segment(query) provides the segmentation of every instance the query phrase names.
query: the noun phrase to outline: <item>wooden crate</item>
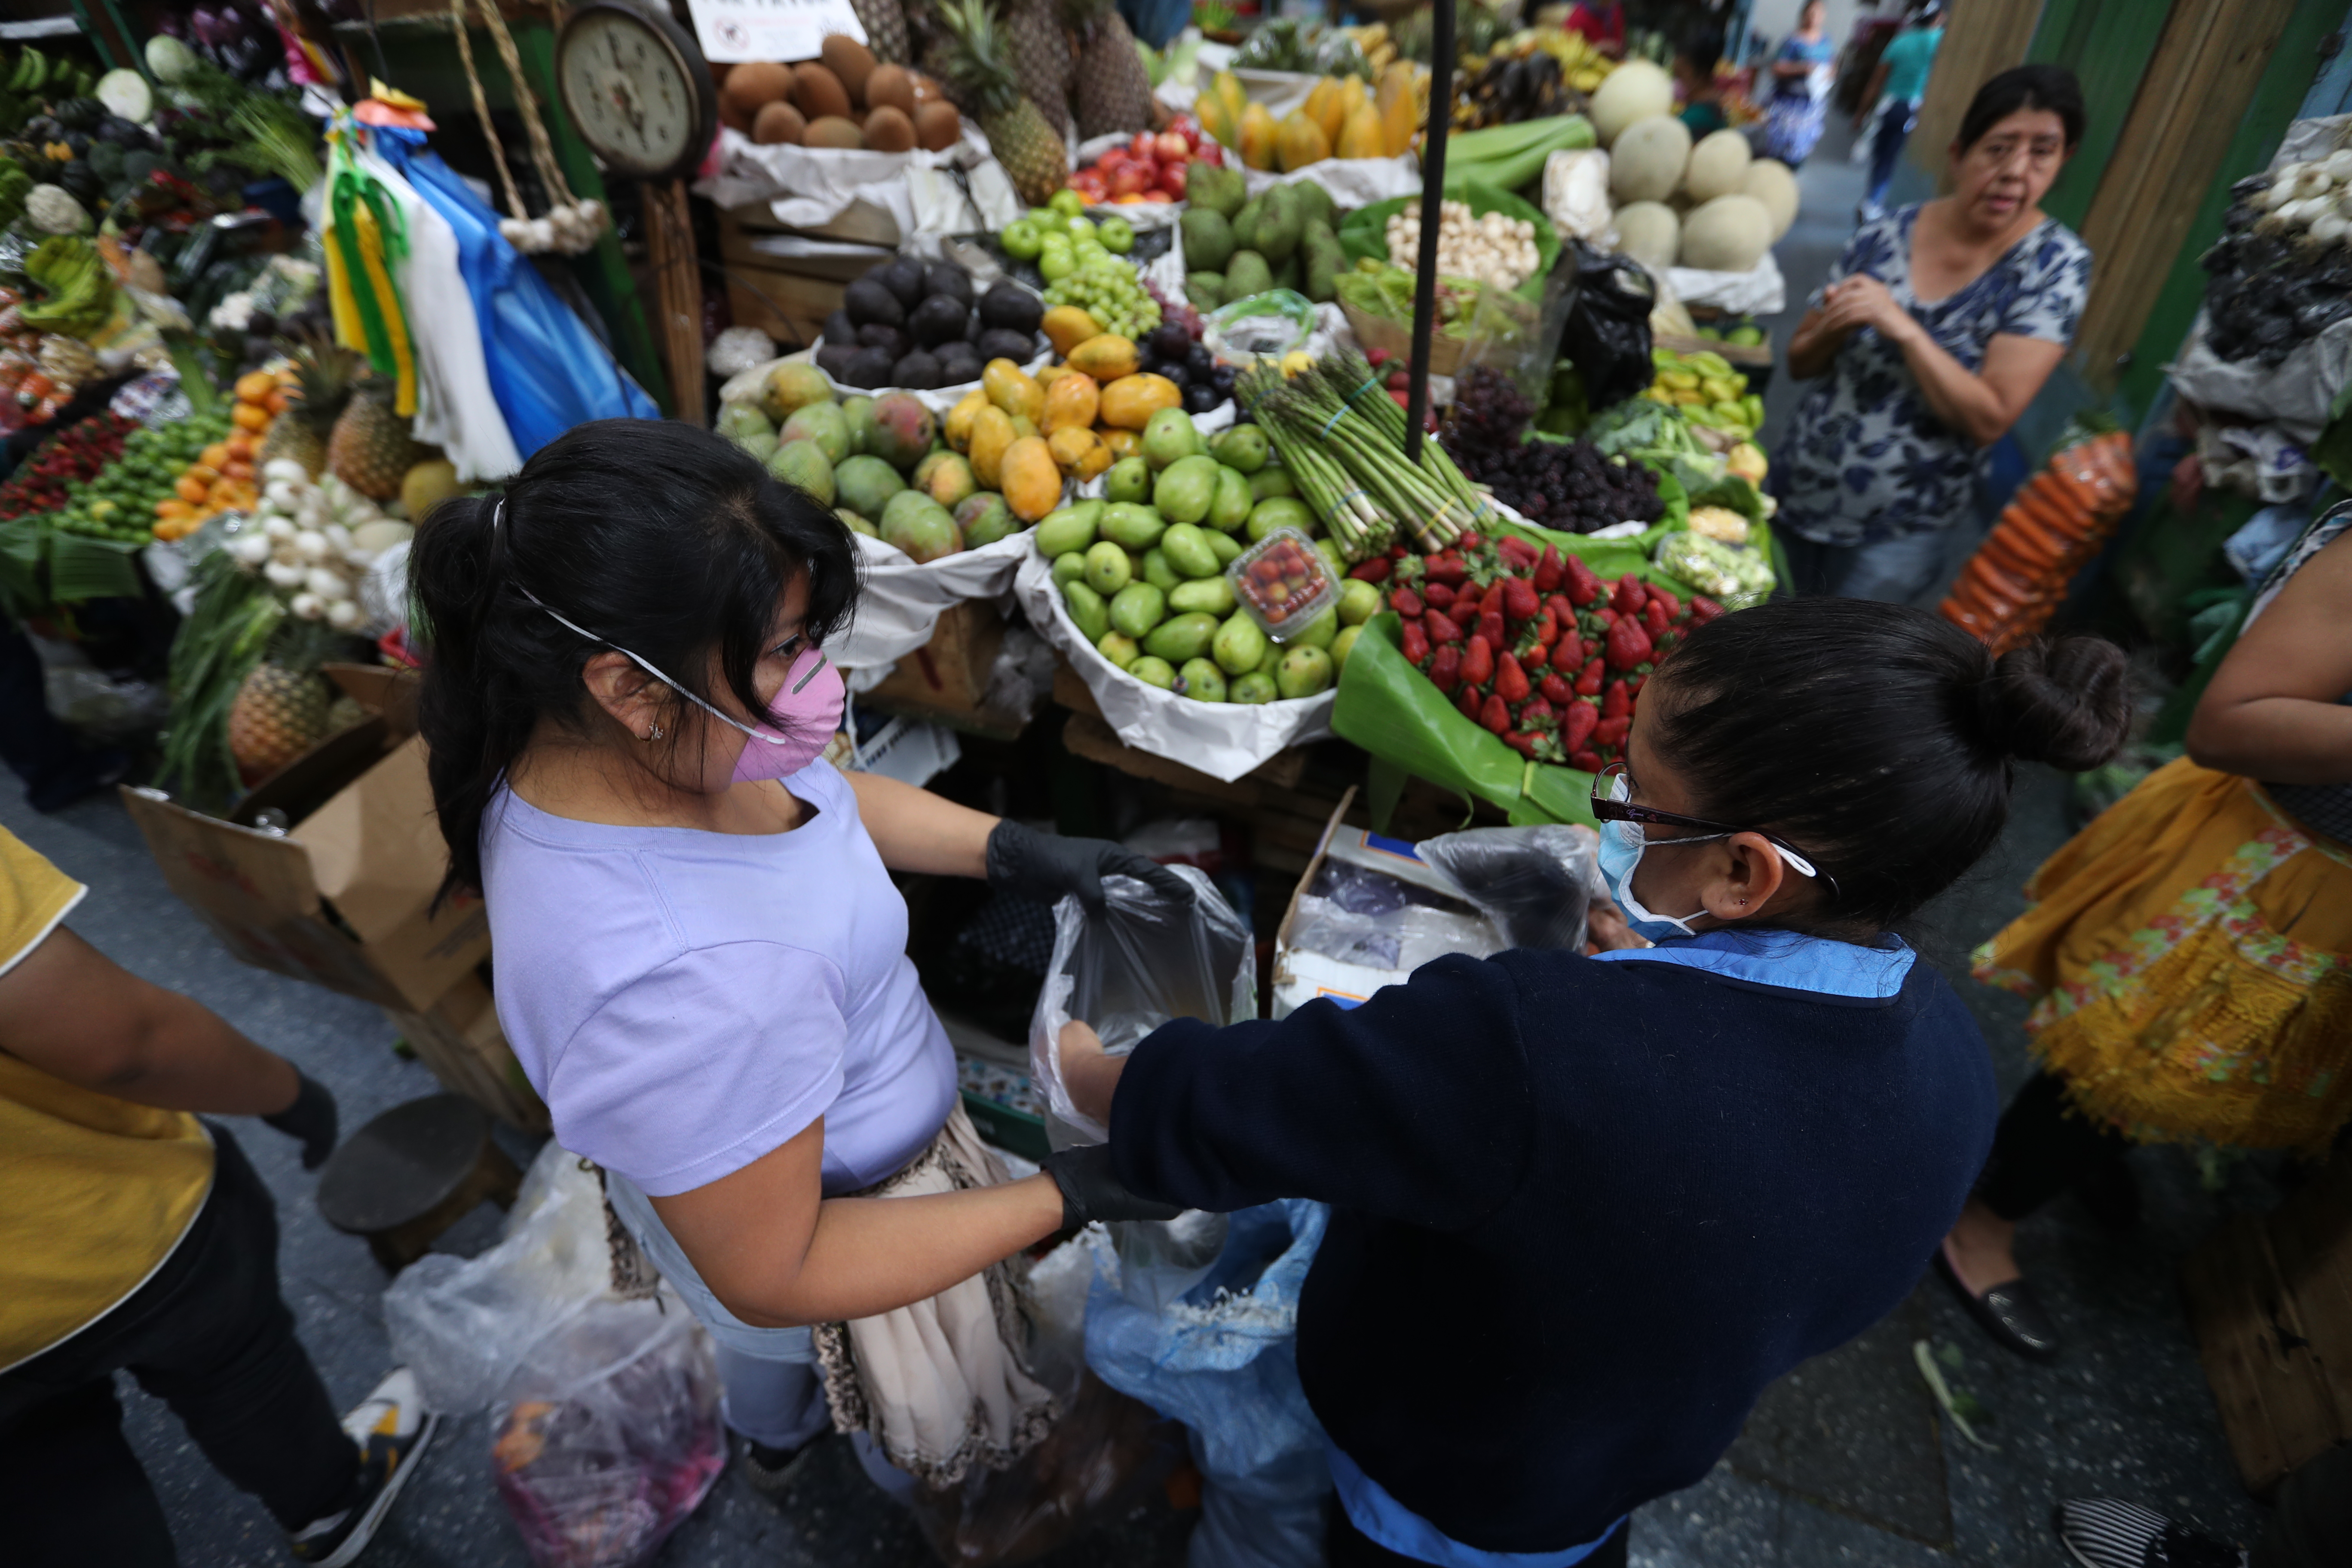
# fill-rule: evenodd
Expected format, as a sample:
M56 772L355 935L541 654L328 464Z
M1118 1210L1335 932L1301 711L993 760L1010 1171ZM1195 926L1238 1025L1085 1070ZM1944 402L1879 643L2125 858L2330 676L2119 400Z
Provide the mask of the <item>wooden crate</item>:
M1016 715L988 707L984 700L1005 630L1003 619L991 601L964 601L943 611L929 644L904 656L882 682L856 698L858 704L911 718L927 720L972 733L1009 740L1024 727Z
M2185 1261L2183 1281L2200 1354L2242 1482L2257 1497L2268 1497L2284 1477L2325 1449L2352 1439L2352 1154L2338 1153L2315 1180L2266 1215L2235 1215Z
M468 974L425 1011L413 1013L386 1008L386 1015L416 1055L444 1085L523 1131L544 1135L551 1130L547 1109L522 1072L503 1034L488 984L477 974Z

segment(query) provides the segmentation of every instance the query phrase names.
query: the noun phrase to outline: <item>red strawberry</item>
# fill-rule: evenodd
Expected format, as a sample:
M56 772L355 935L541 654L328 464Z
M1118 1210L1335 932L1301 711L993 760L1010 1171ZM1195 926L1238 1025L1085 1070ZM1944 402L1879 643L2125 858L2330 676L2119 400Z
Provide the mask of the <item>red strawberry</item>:
M1476 626L1477 632L1486 637L1491 647L1501 648L1508 646L1504 619L1499 605L1493 604L1494 595L1489 595L1489 603L1481 608Z
M1570 554L1565 557L1567 595L1574 605L1582 606L1591 604L1601 596L1603 584L1579 555Z
M1545 674L1538 684L1538 689L1544 698L1557 709L1565 709L1574 700L1573 689L1562 675L1555 672Z
M1645 629L1654 639L1666 631L1670 624L1668 613L1663 602L1654 596L1647 601L1643 613L1643 622Z
M1582 640L1572 632L1564 632L1551 648L1549 663L1552 668L1567 675L1572 675L1580 670L1588 655Z
M1462 685L1455 695L1455 706L1467 718L1475 722L1479 721L1482 705L1482 696L1474 686Z
M1597 773L1606 765L1605 760L1596 752L1588 748L1573 752L1570 756L1571 765L1584 772Z
M1539 649L1548 650L1557 640L1559 634L1558 623L1547 608L1538 614L1532 625L1533 640Z
M1474 635L1467 642L1462 661L1462 677L1465 683L1472 687L1484 688L1493 678L1495 671L1493 646L1483 635Z
M1521 728L1533 729L1543 727L1555 720L1553 706L1542 697L1537 696L1530 699L1517 709L1517 719Z
M1428 669L1428 678L1441 692L1452 695L1459 685L1462 658L1459 645L1448 644L1438 648Z
M1631 712L1632 706L1629 694L1623 681L1610 681L1606 687L1600 710L1602 719L1612 719L1625 717Z
M1485 699L1476 719L1488 731L1498 735L1505 733L1511 726L1511 717L1507 707L1501 697L1490 693Z
M1718 603L1702 595L1694 595L1690 603L1691 618L1695 624L1703 625L1721 616L1725 612Z
M1573 701L1561 708L1560 738L1562 745L1572 753L1581 747L1593 731L1599 721L1599 712L1590 702Z
M1620 577L1612 602L1612 607L1621 615L1640 615L1647 597L1646 589L1635 574L1628 573Z
M1433 645L1461 642L1464 635L1459 626L1443 613L1430 610L1422 616L1422 624Z
M1603 631L1614 626L1620 617L1613 608L1604 606L1594 612L1594 616Z
M1650 637L1638 622L1631 617L1618 620L1611 628L1605 643L1606 657L1612 668L1619 671L1628 670L1650 658L1654 649Z
M1401 586L1391 591L1389 596L1389 606L1409 620L1422 616L1424 611L1423 600L1409 587Z
M1430 657L1431 643L1424 628L1416 621L1409 621L1403 624L1401 639L1401 648L1408 661L1418 667L1422 667Z
M1497 659L1493 689L1507 703L1516 705L1527 700L1530 690L1530 682L1518 660L1510 652L1503 652Z
M1538 760L1538 746L1540 737L1534 733L1515 731L1503 733L1502 737L1507 743L1530 760Z
M1391 570L1391 562L1385 557L1376 557L1360 563L1351 567L1348 574L1349 577L1377 584L1388 580Z
M1504 581L1504 610L1507 616L1514 622L1533 619L1539 612L1541 601L1534 584L1525 578L1513 577Z
M1597 697L1601 695L1605 673L1604 659L1596 657L1581 671L1575 684L1575 691L1580 696Z
M1553 593L1545 599L1546 607L1552 613L1559 624L1564 626L1574 625L1576 620L1575 607L1564 594Z
M1467 568L1459 556L1448 552L1428 557L1425 563L1425 574L1432 582L1440 582L1457 586L1467 579Z
M1475 531L1465 531L1458 537L1458 548L1464 550L1475 550L1484 543L1484 536Z
M1506 535L1497 542L1497 552L1507 561L1524 570L1532 570L1540 559L1538 552L1533 545L1515 535Z
M1389 553L1391 560L1397 562L1402 562L1409 552L1405 545L1401 543L1392 546Z
M1596 743L1601 746L1615 748L1622 746L1632 721L1631 716L1601 720L1594 728L1592 737Z
M1445 584L1433 581L1425 584L1421 595L1427 607L1448 612L1457 598L1456 589Z
M1647 589L1649 596L1653 602L1664 602L1669 621L1679 619L1683 612L1683 607L1677 596L1664 588L1652 584Z
M1562 556L1556 546L1548 542L1531 577L1533 585L1539 593L1549 594L1558 588L1566 577L1566 567Z
M1446 612L1461 624L1467 626L1475 623L1481 610L1483 593L1475 584L1465 584L1454 592Z

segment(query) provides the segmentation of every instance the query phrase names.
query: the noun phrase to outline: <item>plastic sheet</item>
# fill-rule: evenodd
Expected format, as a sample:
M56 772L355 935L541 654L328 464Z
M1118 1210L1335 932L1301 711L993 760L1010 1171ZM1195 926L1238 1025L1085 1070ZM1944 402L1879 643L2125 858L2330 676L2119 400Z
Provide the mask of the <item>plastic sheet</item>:
M1108 1130L1076 1110L1069 1096L1059 1057L1059 1030L1073 1018L1089 1024L1113 1055L1130 1048L1151 1031L1177 1017L1197 1017L1216 1025L1255 1016L1255 944L1252 931L1198 868L1178 865L1169 868L1193 888L1193 902L1183 906L1159 896L1138 879L1116 876L1105 879L1106 911L1091 919L1073 894L1056 904L1055 951L1033 1019L1030 1044L1033 1082L1044 1089L1054 1117L1091 1142L1107 1141Z
M1585 941L1587 907L1596 887L1598 836L1594 830L1576 824L1522 827L1478 828L1439 836L1417 846L1422 859L1444 872L1516 948L1581 951Z

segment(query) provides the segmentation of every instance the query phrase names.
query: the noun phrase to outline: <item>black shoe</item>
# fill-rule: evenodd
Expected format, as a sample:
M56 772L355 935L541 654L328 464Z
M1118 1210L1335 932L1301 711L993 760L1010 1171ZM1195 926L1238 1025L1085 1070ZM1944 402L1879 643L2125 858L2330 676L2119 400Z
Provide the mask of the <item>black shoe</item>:
M2030 1359L2048 1361L2055 1357L2059 1341L2050 1319L2030 1285L2021 1277L1993 1287L1980 1296L1970 1292L1951 1263L1948 1241L1939 1245L1934 1258L1937 1270L1977 1321L1994 1341Z
M740 1463L746 1482L757 1492L773 1501L781 1501L783 1495L801 1476L812 1457L829 1432L822 1431L794 1449L778 1449L747 1439Z
M2141 1212L2140 1193L2128 1162L2121 1154L2098 1162L2075 1184L2074 1194L2096 1222L2112 1232L2128 1232L2137 1226Z
M437 1426L438 1416L423 1408L414 1374L404 1366L387 1375L368 1397L346 1415L341 1425L362 1453L358 1493L346 1507L289 1536L289 1545L296 1560L323 1568L342 1568L360 1555L372 1540Z
M2081 1568L2244 1568L2248 1554L2137 1505L2115 1498L2063 1500L2053 1508L2053 1523L2062 1544Z

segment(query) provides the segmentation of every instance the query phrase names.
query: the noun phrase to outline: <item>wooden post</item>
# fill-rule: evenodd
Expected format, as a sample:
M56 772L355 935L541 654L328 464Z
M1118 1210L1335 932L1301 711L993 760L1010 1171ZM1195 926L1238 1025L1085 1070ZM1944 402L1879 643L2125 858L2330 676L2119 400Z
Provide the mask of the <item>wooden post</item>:
M1417 465L1428 406L1428 373L1433 332L1446 143L1450 132L1450 102L1455 48L1455 0L1434 0L1432 47L1433 77L1423 158L1424 172L1408 398L1407 461Z
M1948 189L1948 149L1976 91L1990 77L2025 61L2042 8L2042 0L1971 0L1953 7L1943 40L1938 48L1907 151L1915 164L1935 176L1938 190Z
M685 181L647 182L642 186L649 260L653 273L658 324L677 419L698 425L704 423L706 378L702 340L702 298L698 258Z

